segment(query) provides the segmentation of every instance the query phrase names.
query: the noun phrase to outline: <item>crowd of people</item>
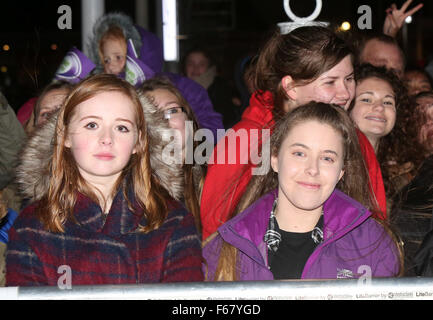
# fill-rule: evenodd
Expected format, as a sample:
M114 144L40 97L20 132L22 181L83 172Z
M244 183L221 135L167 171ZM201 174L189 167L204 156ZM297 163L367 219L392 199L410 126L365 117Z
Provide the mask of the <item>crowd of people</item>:
M431 227L433 207L433 88L426 70L406 67L406 58L396 39L405 18L419 10L421 5L409 10L409 0L400 9L393 5L387 10L383 32L349 42L333 30L322 26L301 26L283 35L278 29L257 53L242 59L238 97L234 98L231 89L219 74L211 54L202 47L194 47L183 57L182 74L163 72L162 43L155 35L135 25L129 17L121 13L107 13L96 21L87 56L73 48L83 67L79 74L65 76L65 68L60 68L52 82L20 108L16 115L4 96L0 95L0 286L57 286L59 277L58 267L70 266L72 285L123 284L173 282L359 278L368 266L372 277L424 276L417 267L417 251ZM202 128L211 132L214 150L208 154L196 138ZM218 140L218 129L227 129L226 134ZM259 166L265 170L259 174L255 171Z

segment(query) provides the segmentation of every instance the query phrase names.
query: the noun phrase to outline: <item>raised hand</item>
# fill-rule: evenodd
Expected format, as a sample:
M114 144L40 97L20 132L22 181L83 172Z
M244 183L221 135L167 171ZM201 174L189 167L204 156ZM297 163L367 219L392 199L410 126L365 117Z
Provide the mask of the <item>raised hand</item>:
M423 7L422 3L418 5L406 12L407 8L411 4L413 0L407 0L399 10L394 2L386 11L386 17L384 23L383 29L383 33L393 37L397 37L396 36L403 25L407 17L415 13Z

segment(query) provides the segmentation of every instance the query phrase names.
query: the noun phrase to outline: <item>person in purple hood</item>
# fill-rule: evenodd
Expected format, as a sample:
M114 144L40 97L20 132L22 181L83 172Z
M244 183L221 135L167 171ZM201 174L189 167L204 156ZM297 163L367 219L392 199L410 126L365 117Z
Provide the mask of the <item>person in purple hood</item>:
M105 14L96 21L93 28L93 36L88 43L88 54L90 59L96 66L92 73L115 73L137 87L145 80L153 77L158 74L169 78L176 86L191 106L201 128L211 129L214 136L214 140L216 144L217 129L223 129L222 116L214 110L212 103L205 88L188 78L174 73L162 72L163 62L163 46L161 40L154 34L134 24L129 16L119 12Z
M325 279L379 277L398 277L402 271L401 247L389 227L371 217L372 202L368 186L358 182L367 180L368 176L360 149L355 128L346 112L340 106L311 102L288 113L276 127L270 140L270 150L269 169L267 175L254 175L236 210L238 214L223 225L205 241L203 251L205 262L203 266L207 281L232 281L290 279Z

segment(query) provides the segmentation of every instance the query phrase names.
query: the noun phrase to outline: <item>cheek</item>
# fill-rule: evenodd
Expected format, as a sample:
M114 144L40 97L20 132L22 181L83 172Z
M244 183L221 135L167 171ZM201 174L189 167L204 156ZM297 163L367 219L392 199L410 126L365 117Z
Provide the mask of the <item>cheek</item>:
M352 101L352 99L353 99L355 95L356 85L354 81L352 81L352 82L348 84L347 88L350 96L350 101Z
M396 112L394 111L389 110L388 113L387 120L388 118L389 125L391 128L392 129L394 127L396 119Z
M181 133L183 141L185 138L185 120L181 119L169 119L169 126L172 128L177 130Z
M277 158L275 158L273 166L275 172L278 172L278 174L280 182L283 182L289 180L294 177L298 174L304 172L304 169L303 164L287 157L281 155Z
M137 138L134 134L129 136L121 137L116 141L118 146L119 146L121 154L125 155L125 157L129 157L131 154L135 153L137 142Z
M328 184L329 190L333 190L340 180L344 173L341 166L337 166L339 167L332 167L324 168L321 172L322 176L325 177L326 180Z
M331 103L336 94L336 91L332 88L327 88L322 86L314 89L313 96L315 98L311 99L318 102L327 103Z
M69 134L65 142L65 146L71 149L72 152L83 150L87 150L89 146L91 139L89 136L83 134L73 133Z
M187 65L185 68L185 72L187 76L191 76L194 70L194 66L190 65Z
M355 105L355 106L352 110L350 114L351 119L358 125L362 120L363 107L358 105Z

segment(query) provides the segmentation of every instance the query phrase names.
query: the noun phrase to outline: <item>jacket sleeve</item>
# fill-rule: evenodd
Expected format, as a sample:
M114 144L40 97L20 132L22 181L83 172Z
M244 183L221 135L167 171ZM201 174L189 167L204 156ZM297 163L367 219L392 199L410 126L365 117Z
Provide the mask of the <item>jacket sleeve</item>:
M3 95L0 92L0 189L4 188L9 183L13 176L13 169L16 164L18 155L25 140L26 135L22 126L18 120L12 108L8 104Z
M16 230L13 226L9 233L9 240L6 258L6 286L47 286L48 282L43 271L43 264L32 247L31 243L34 243L34 239L31 239L30 232L23 228Z
M226 136L220 140L216 146L210 159L201 197L200 210L202 225L203 240L216 231L218 227L227 221L228 217L235 209L251 178L253 165L251 159L251 148L250 144L251 138L251 128L246 127L234 127L233 130L229 130ZM242 136L247 137L248 141L246 142L242 140ZM239 137L236 143L233 142Z
M378 245L377 249L372 256L372 277L395 277L399 275L400 269L400 261L401 257L397 245L388 233L380 224L373 220L372 222L378 227L379 231L376 232L374 242ZM373 225L370 229L371 232L375 229Z
M170 239L164 252L164 259L161 282L194 282L203 281L203 275L201 267L202 263L202 252L200 239L197 232L192 214L186 212L182 219L178 222L172 232Z
M214 238L207 243L203 248L203 259L204 257L203 266L203 273L206 281L216 281L214 279L219 259L222 243L222 238L217 233Z

